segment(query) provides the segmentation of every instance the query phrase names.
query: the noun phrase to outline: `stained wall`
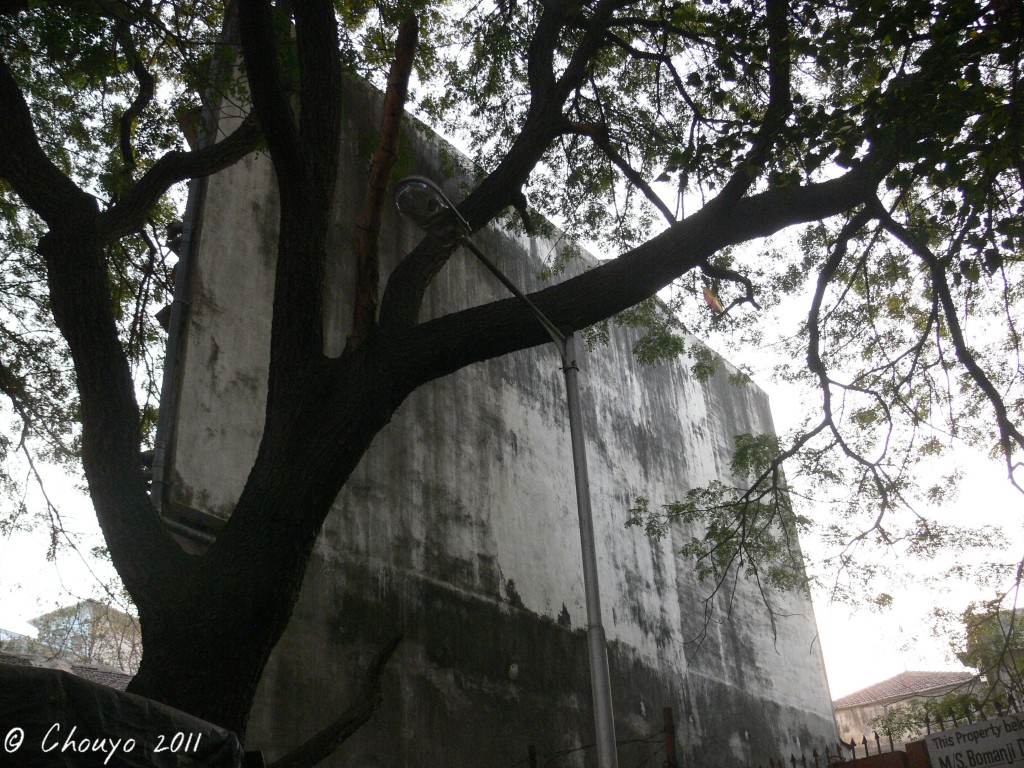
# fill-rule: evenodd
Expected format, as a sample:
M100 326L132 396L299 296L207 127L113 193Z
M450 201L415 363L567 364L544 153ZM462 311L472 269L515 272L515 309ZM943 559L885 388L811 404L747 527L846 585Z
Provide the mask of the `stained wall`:
M414 392L375 441L339 497L323 529L293 619L262 680L247 743L273 757L303 741L344 709L371 654L397 632L406 638L388 669L381 712L329 764L338 768L446 765L500 767L525 761L529 743L543 756L574 749L553 765L593 765L592 734L581 561L563 383L557 352L549 345L470 367ZM661 729L662 707L674 707L680 753L688 766L752 765L835 740L835 729L811 604L802 593L769 593L774 620L754 584L739 582L729 610L704 611L709 585L697 583L692 563L674 554L696 532L678 525L661 541L625 527L626 511L638 496L665 502L714 479L727 479L735 434L772 431L769 403L759 388L732 384L727 363L706 383L692 377L687 361L641 367L632 356L633 331L614 329L609 343L583 355L582 383L604 617L608 637L618 740L623 768L638 763L658 745L636 741ZM209 180L201 205L170 472L172 512L227 516L247 476L262 430L278 205L268 158L256 155ZM352 221L365 181L378 107L375 92L353 83L346 94L346 127L327 282L327 350L338 353L348 332ZM461 249L436 278L425 301L424 319L505 296L502 287ZM539 287L543 260L561 245L493 227L476 240L526 290ZM416 127L405 134L400 172L464 180L462 161L429 131ZM381 239L384 276L419 238L388 206ZM445 186L459 200L459 181Z

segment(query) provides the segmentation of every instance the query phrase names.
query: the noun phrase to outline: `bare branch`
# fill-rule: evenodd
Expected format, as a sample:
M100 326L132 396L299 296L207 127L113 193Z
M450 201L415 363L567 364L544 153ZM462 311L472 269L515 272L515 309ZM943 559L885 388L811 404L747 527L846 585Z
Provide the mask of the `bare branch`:
M385 645L377 655L366 672L355 701L332 723L301 746L271 764L268 768L312 768L330 755L372 717L382 701L381 679L385 666L402 640L400 634Z
M745 290L745 295L734 300L723 310L722 315L727 314L734 307L744 303L749 303L756 309L762 309L754 296L754 286L750 279L744 275L731 269L714 265L706 261L700 264L701 271L709 277L728 280L742 285Z
M1013 453L1015 449L1024 450L1024 437L1010 417L1002 397L977 360L966 341L943 267L938 257L918 238L890 215L877 199L873 207L884 227L923 261L928 268L932 282L942 308L957 357L973 381L984 394L994 411L1000 435L1000 444L1004 457L1010 482L1023 493L1024 489L1016 479L1015 472L1022 464L1014 462Z

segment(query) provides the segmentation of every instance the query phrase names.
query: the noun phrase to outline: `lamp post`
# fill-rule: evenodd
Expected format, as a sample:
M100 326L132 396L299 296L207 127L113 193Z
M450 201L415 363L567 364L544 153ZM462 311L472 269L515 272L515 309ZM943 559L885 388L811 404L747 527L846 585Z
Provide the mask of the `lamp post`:
M560 354L565 379L581 542L587 622L587 633L598 764L599 768L618 768L606 640L601 616L596 551L578 381L577 345L574 335L564 333L470 240L471 228L437 184L424 177L410 176L399 182L395 192L396 205L403 216L443 245L464 245L532 313L551 338Z

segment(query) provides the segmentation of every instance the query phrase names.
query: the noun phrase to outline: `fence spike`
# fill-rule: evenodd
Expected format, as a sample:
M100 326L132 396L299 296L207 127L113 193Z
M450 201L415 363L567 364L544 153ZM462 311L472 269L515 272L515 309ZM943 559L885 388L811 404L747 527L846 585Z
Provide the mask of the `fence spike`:
M673 711L671 707L663 707L664 742L666 753L665 768L679 768L679 762L677 757L675 737L675 725L673 715Z
M801 764L802 768L808 768L806 754L802 752L801 759Z
M881 745L881 741L877 731L874 731L873 734L876 745L877 753L881 754L882 750Z
M791 758L790 763L792 767L792 768L796 768L797 760L795 756L795 754L791 753Z
M868 741L865 734L862 738L862 745L864 748L866 758L869 754Z
M926 731L926 734L931 735L931 721L929 716L926 711L924 718L924 723Z
M831 763L831 756L830 749L828 744L825 745L825 749L826 765L827 765Z
M969 705L967 702L964 702L964 706L963 708L964 714L969 724L973 724L973 720Z
M959 727L959 724L956 717L955 711L950 707L949 716L952 721L954 728Z
M890 752L895 752L894 742L891 730L887 732L889 744L889 748Z
M815 768L820 768L819 763L819 755L815 747L812 752L812 756L814 763ZM827 753L827 745L826 747L826 755Z
M1019 706L1012 692L1009 695L1009 704L1015 712L1019 712Z

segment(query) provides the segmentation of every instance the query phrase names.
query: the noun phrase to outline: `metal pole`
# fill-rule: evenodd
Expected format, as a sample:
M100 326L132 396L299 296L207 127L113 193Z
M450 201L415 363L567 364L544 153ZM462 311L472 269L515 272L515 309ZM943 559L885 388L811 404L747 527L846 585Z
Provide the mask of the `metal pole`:
M597 751L598 768L618 768L614 721L606 638L602 621L594 528L589 488L585 441L579 390L579 371L576 342L573 334L564 335L550 320L468 237L460 237L460 243L466 246L533 314L555 342L561 356L565 378L583 563L583 575L588 626L587 635Z
M584 584L588 626L587 633L598 762L598 768L618 768L606 640L601 616L596 551L578 381L577 348L573 334L564 334L470 239L470 226L435 183L423 177L411 176L400 182L396 191L396 204L403 215L441 243L449 245L458 243L469 249L477 258L536 318L555 343L561 355L566 386L581 541Z
M556 344L565 364L566 355L565 346L567 342L566 336L544 314L468 237L463 236L459 238L458 242L468 248L477 258L518 300L528 308Z
M601 613L595 539L590 496L585 443L579 393L577 351L574 333L564 337L563 368L565 377L582 552L584 585L588 624L587 631L598 764L599 768L614 768L618 766L606 640Z

